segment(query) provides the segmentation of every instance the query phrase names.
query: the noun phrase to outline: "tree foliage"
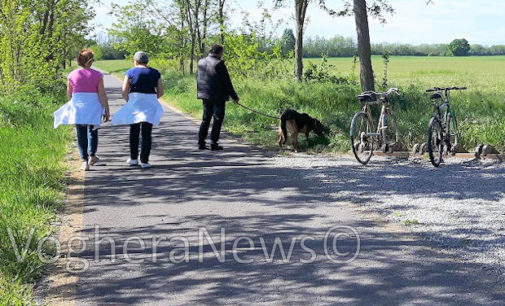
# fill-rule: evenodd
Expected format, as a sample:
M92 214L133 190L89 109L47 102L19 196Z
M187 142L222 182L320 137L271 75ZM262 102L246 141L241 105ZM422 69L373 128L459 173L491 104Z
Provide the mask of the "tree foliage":
M328 39L321 37L316 36L312 37L308 37L305 41L304 46L304 57L314 58L319 57L323 54L329 57L349 57L354 56L357 52L357 45L354 39L349 37L337 36Z
M294 51L296 42L296 38L295 37L292 29L285 29L283 34L281 38L281 46L283 55L286 56L290 55Z
M159 56L169 59L178 59L182 73L186 71L187 62L189 58L189 72L194 73L194 61L206 55L210 43L223 42L227 19L226 0L131 0L127 5L123 6L116 5L114 11L119 20L108 33L120 41L115 43L116 48L126 50L131 54L135 50L142 49L155 56Z
M77 0L1 0L0 5L0 62L0 88L4 91L12 91L24 86L34 86L46 90L60 84L61 72L69 58L74 57L73 51L84 42L84 37L87 33L87 21L93 17L93 11L90 7L88 2Z
M136 52L140 50L147 52L149 54L158 54L167 48L163 37L164 27L156 23L155 19L146 17L143 11L138 9L141 3L132 3L121 7L122 6L114 5L115 13L117 20L109 31L112 36L116 38L115 48L126 53L127 56L131 56Z
M470 49L471 51L471 47L469 43L466 39L462 38L463 39L455 39L449 44L448 49L450 53L454 56L468 56Z

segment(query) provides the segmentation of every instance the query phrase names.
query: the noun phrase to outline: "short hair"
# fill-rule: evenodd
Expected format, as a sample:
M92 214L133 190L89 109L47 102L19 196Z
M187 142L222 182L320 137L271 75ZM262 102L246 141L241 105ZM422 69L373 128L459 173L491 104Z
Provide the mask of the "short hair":
M139 51L134 54L134 59L137 63L145 65L146 64L148 64L149 60L148 54L143 51Z
M79 66L84 67L88 66L90 62L94 60L94 52L90 49L82 49L79 53L77 57L77 62Z
M209 54L220 54L224 51L224 47L222 45L218 44L214 44L210 50Z

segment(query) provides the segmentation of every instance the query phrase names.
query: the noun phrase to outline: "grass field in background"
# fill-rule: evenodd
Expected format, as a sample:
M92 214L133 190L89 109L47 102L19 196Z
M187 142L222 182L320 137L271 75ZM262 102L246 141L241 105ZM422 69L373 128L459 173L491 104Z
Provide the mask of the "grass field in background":
M410 149L414 143L424 142L429 119L433 113L433 107L424 91L429 87L466 86L470 89L465 92L455 92L452 96L453 107L458 116L463 146L470 150L480 143L491 144L505 151L505 57L406 57L392 56L390 60L388 71L388 85L400 88L404 94L393 102L404 149ZM327 150L344 152L348 150L348 130L353 114L361 109L355 98L360 91L359 86L342 84L322 83L304 83L298 84L290 80L272 80L268 82L254 78L242 79L232 74L237 91L243 103L260 111L276 115L289 107L321 119L333 132L325 139L311 138L311 148L316 151ZM227 110L226 129L254 143L274 149L276 143L277 133L273 127L278 124L274 120L263 118L240 109L234 105L230 105ZM176 72L162 71L166 87L166 99L177 107L198 117L201 117L201 102L196 99L196 84L194 76L182 76ZM340 76L359 79L359 62L353 72L353 58L329 58L328 63L334 72ZM131 61L126 60L118 61L102 61L95 63L99 68L114 72L119 75L131 67ZM381 85L384 74L384 65L381 56L373 56L373 62L377 83ZM311 62L317 65L322 59L305 59L306 64Z
M112 74L123 73L127 71L129 69L133 67L133 63L132 60L101 60L103 61L95 62L95 66Z
M65 101L63 95L42 95L34 90L29 92L10 95L0 95L0 154L1 158L0 169L0 305L23 305L32 304L32 285L43 275L44 265L38 256L37 244L40 239L51 234L56 228L50 224L56 220L65 187L65 173L67 169L65 158L71 138L71 134L68 128L53 129L52 112ZM28 245L24 260L19 263L8 232L9 228L19 248ZM28 239L33 229L33 239Z
M403 87L407 87L413 84L418 85L426 89L430 87L467 86L470 91L478 91L486 93L500 93L502 97L505 97L505 56L467 57L425 57L391 56L389 66L389 82ZM352 58L329 58L328 63L335 66L335 68L339 73L346 74L352 71L353 63ZM372 59L374 69L378 83L381 83L384 73L384 68L383 59L379 56L374 56ZM314 63L318 63L321 59L305 59ZM359 73L359 62L355 72Z
M470 91L477 91L494 94L500 94L505 98L505 56L469 57L412 57L392 56L389 63L388 76L389 83L405 87L416 85L428 88L432 87L467 86ZM96 66L111 73L122 73L132 67L132 60L106 60L97 62ZM353 58L328 58L328 64L333 65L338 74L347 75L353 72ZM372 60L377 82L381 83L384 73L384 66L383 59L379 56L373 56ZM305 63L311 62L315 64L319 63L322 59L304 59ZM359 63L357 63L354 73L359 76Z

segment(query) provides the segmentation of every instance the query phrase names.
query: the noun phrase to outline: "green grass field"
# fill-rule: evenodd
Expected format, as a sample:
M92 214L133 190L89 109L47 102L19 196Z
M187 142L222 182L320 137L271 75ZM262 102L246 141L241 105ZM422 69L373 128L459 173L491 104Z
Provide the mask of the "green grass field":
M412 85L417 85L428 88L435 86L441 87L446 86L467 86L470 91L479 91L487 93L499 93L500 89L504 92L502 94L505 98L505 56L471 57L410 57L392 56L390 60L388 72L389 76L389 83L404 87ZM96 64L101 69L114 73L121 73L132 67L132 60L109 60L107 61L101 61ZM353 58L328 58L328 64L333 65L338 74L347 75L351 73L353 69ZM373 56L373 65L377 80L380 82L384 75L384 65L381 56ZM319 63L321 59L304 59L305 63L311 62L315 64ZM359 72L359 66L355 70L357 76Z
M44 272L44 264L38 256L37 244L40 239L49 235L56 229L51 223L55 221L64 194L66 165L65 158L72 135L67 128L54 130L52 126L52 112L64 101L62 95L43 95L34 90L29 92L10 95L0 95L0 155L2 159L0 166L0 305L26 305L32 303L31 288ZM18 261L12 242L12 237L21 250L27 245L26 253L19 253L25 256L24 260ZM33 229L33 239L30 240L30 234ZM12 236L8 235L10 229Z
M418 85L424 88L436 86L440 87L447 86L467 86L470 91L494 94L499 94L501 89L501 96L505 98L505 56L469 57L408 57L394 56L390 58L389 69L389 83L404 87L412 85ZM343 74L348 74L352 69L353 64L351 58L329 58L329 64L334 65L336 70ZM373 66L379 84L382 79L384 74L384 65L381 56L373 56ZM317 63L319 59L306 59L306 61L311 61Z
M494 57L391 57L388 70L388 86L400 88L404 94L392 104L396 115L404 149L409 151L415 143L425 142L427 125L433 113L433 107L425 90L430 87L465 86L470 89L465 92L455 92L452 96L453 108L458 116L463 147L470 150L480 143L491 144L505 151L505 56ZM274 115L279 114L287 108L292 108L318 118L331 129L330 135L324 139L311 138L311 151L336 151L343 152L349 150L348 135L349 125L354 113L361 109L355 98L361 89L356 85L325 83L304 83L298 84L289 79L283 78L271 80L244 78L232 74L235 86L244 104L261 111ZM231 105L227 110L226 129L254 143L270 148L275 148L277 133L273 128L278 122L257 116ZM197 117L201 116L201 103L196 100L195 76L182 76L176 72L162 71L165 80L166 92L166 99L179 108ZM349 58L329 58L328 63L332 72L340 76L357 80L359 76L359 62L353 72L353 60ZM98 67L121 76L123 72L131 66L131 60L103 61L95 63ZM373 62L377 83L381 85L384 74L384 65L381 57L375 55ZM320 63L322 59L305 59L307 66L309 62L316 64Z
M505 97L505 56L471 57L406 57L396 56L390 58L388 73L389 84L405 87L412 85L420 86L424 88L451 86L467 86L469 91L485 93ZM122 73L132 67L132 62L128 60L110 60L108 61L101 61L96 64L99 68L112 73ZM329 58L328 63L333 66L338 74L347 75L353 71L353 58ZM384 64L381 56L373 56L373 66L379 84L384 74ZM311 62L315 64L319 63L321 59L304 59L305 63ZM360 73L358 65L355 72L356 76Z
M132 61L130 60L103 60L101 61L95 62L95 66L110 73L114 74L123 73L127 71L128 69L133 67Z

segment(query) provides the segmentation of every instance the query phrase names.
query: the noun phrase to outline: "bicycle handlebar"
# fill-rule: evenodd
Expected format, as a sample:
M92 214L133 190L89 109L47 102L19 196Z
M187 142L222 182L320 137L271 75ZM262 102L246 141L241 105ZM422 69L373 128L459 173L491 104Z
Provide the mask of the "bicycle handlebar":
M438 92L443 91L460 90L467 90L467 87L453 87L443 88L436 87L426 90L426 92Z
M393 93L397 95L400 95L400 90L397 88L391 88L385 93L388 95L389 95Z
M361 95L370 95L372 94L380 96L388 96L393 93L398 95L400 94L400 90L397 88L390 88L388 91L384 92L366 91L361 93Z

